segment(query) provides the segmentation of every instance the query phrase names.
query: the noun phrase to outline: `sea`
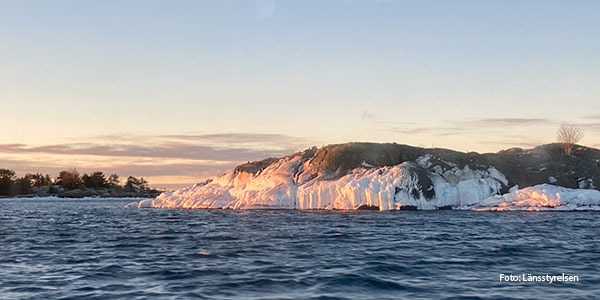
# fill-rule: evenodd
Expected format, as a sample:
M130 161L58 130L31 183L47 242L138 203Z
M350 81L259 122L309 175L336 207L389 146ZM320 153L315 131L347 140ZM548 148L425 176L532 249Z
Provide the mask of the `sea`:
M107 199L1 199L0 204L0 299L600 299L600 212L483 212L461 211L341 211L255 210L249 211L124 208L132 200Z

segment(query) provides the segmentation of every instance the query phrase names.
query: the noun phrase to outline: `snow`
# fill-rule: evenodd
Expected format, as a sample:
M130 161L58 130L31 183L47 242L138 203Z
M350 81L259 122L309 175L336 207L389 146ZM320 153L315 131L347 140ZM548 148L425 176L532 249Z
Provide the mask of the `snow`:
M414 206L420 209L435 209L438 205L446 206L436 201L427 200L420 190L418 179L411 171L411 166L408 162L396 166L373 169L366 171L357 171L335 180L314 180L306 184L299 186L297 195L298 205L293 208L306 209L353 209L362 205L377 206L381 210L391 210L398 209L403 206Z
M578 179L578 187L581 189L595 189L595 186L592 178L587 178L589 179Z
M503 173L492 167L485 169L472 169L467 166L461 169L455 166L448 170L443 170L433 164L429 155L421 156L414 162L405 162L396 166L374 167L364 162L357 168L342 176L318 170L311 162L311 158L306 158L300 153L282 158L256 173L233 169L206 182L174 191L163 193L154 199L146 199L128 204L128 207L176 208L245 209L327 209L352 210L365 205L375 207L381 210L397 210L409 207L424 210L432 210L444 208L503 211L501 210L568 210L597 209L600 198L600 192L594 190L568 189L548 184L523 188L514 185L507 194L501 195L500 191L509 184Z
M488 170L489 175L493 178L504 184L506 186L508 185L508 181L504 175L495 168L494 167L490 167Z
M491 167L488 171L474 171L468 168L448 170L441 175L421 169L431 181L424 180L415 172L420 168L416 163L407 162L394 166L375 168L358 168L346 175L330 180L330 174L321 174L313 168L309 161L303 161L301 154L284 158L255 174L233 170L214 178L208 183L163 193L155 199L146 199L137 203L137 207L172 208L197 208L252 209L262 208L277 209L355 209L362 205L375 206L382 210L396 210L408 206L419 209L432 210L442 207L460 207L474 204L498 193L506 179L501 173ZM454 183L448 182L447 177L452 177ZM420 161L427 165L427 160ZM433 195L427 198L426 194Z
M600 191L595 190L577 189L573 189L547 184L543 184L521 189L499 196L493 196L471 207L465 207L462 209L471 209L485 211L510 211L514 210L537 211L545 210L546 211L566 211L589 210L600 210Z
M428 154L421 156L416 159L416 163L421 166L424 167L429 167L432 165L432 161L431 163L430 160L432 157L432 155Z

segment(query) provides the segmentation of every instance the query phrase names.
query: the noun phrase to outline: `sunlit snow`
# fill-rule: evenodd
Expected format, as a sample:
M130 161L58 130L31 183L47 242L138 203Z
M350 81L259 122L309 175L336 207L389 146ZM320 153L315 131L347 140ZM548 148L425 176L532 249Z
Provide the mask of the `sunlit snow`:
M432 166L429 155L420 157L414 162L405 162L399 165L383 167L373 167L365 162L344 176L335 176L317 171L310 160L299 153L282 158L255 173L235 169L215 177L207 182L171 192L164 192L156 198L129 203L130 207L174 208L251 209L329 209L350 210L365 207L382 210L396 210L409 209L432 210L444 208L502 211L506 210L599 210L600 192L595 190L570 189L547 184L519 189L517 185L501 196L501 188L509 183L502 173L493 167L482 170L474 170L466 166L461 169L454 165L449 169L443 169L438 166Z

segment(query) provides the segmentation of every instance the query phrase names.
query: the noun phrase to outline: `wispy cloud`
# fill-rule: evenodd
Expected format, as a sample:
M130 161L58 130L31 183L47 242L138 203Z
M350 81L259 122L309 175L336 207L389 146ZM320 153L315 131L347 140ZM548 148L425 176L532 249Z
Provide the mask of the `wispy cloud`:
M305 139L279 134L262 134L240 133L222 133L218 134L190 134L168 135L161 135L156 137L158 138L183 141L204 142L218 143L237 144L254 144L258 143L262 145L266 144L270 146L284 147L288 147L288 145L297 145L306 143Z
M584 128L585 129L596 130L600 129L600 123L583 123L578 125Z
M468 121L459 121L454 123L461 126L473 126L486 127L509 126L513 126L546 125L555 124L555 122L551 120L542 118L485 118L483 119L479 119Z
M132 142L139 143L137 142L153 143L169 141L201 142L205 144L233 144L237 145L246 144L256 144L272 146L278 146L306 144L307 140L303 138L296 137L280 134L235 133L200 134L194 133L163 135L155 135L141 133L137 134L112 134L91 136L85 139L87 141L109 141L123 143Z
M37 153L71 155L92 155L99 156L132 157L175 158L197 160L232 161L254 160L264 158L268 156L283 156L310 146L307 142L302 139L276 134L236 134L184 135L133 136L118 139L111 136L99 137L106 140L117 140L112 143L72 143L36 146L28 146L24 144L0 144L0 153ZM144 145L139 145L142 140Z
M499 128L526 126L556 125L554 121L542 118L484 118L482 119L451 121L446 121L444 125L424 127L417 127L406 124L402 126L392 128L391 130L403 134L429 134L437 136L447 136L471 134L475 134L484 130Z
M391 128L392 131L397 132L403 134L412 134L416 135L417 134L438 132L444 128L438 127L419 127L403 126L401 127L395 127Z
M600 120L600 113L596 113L594 114L590 114L583 117L583 118L588 119L596 120Z
M272 156L281 156L290 153L287 151L263 149L265 150L258 150L242 148L221 148L181 143L166 143L155 146L123 145L72 144L52 145L33 147L28 147L24 145L0 145L0 152L9 153L41 153L46 154L79 155L110 156L115 157L143 157L166 158L176 158L198 160L233 161L264 159L267 155Z
M540 140L538 141L533 141L530 139L522 138L518 138L520 139L500 140L485 140L477 141L476 143L480 145L500 145L508 147L515 147L515 145L519 145L519 147L526 147L531 148L535 147L544 143L544 142Z

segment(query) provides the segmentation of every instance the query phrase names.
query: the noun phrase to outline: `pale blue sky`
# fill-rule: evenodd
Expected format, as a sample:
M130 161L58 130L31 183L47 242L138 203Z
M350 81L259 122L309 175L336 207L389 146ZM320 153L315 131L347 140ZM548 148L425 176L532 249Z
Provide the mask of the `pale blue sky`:
M22 150L46 146L84 143L122 149L140 142L159 147L166 143L161 135L264 134L286 138L249 143L234 139L213 141L193 139L178 143L215 147L219 149L244 148L260 151L294 151L306 146L349 141L384 141L476 151L493 151L512 146L526 147L553 141L557 125L564 121L580 124L587 131L583 143L600 147L600 1L268 1L0 1L0 103L2 111L0 144L22 144L21 150L10 149L0 161L11 168L22 169L24 157L31 160L30 169L45 159L32 160L31 155L58 155L54 153ZM82 157L97 166L97 159L115 157L95 154ZM104 139L125 133L135 139ZM139 160L148 159L137 152ZM236 157L231 165L244 158Z

